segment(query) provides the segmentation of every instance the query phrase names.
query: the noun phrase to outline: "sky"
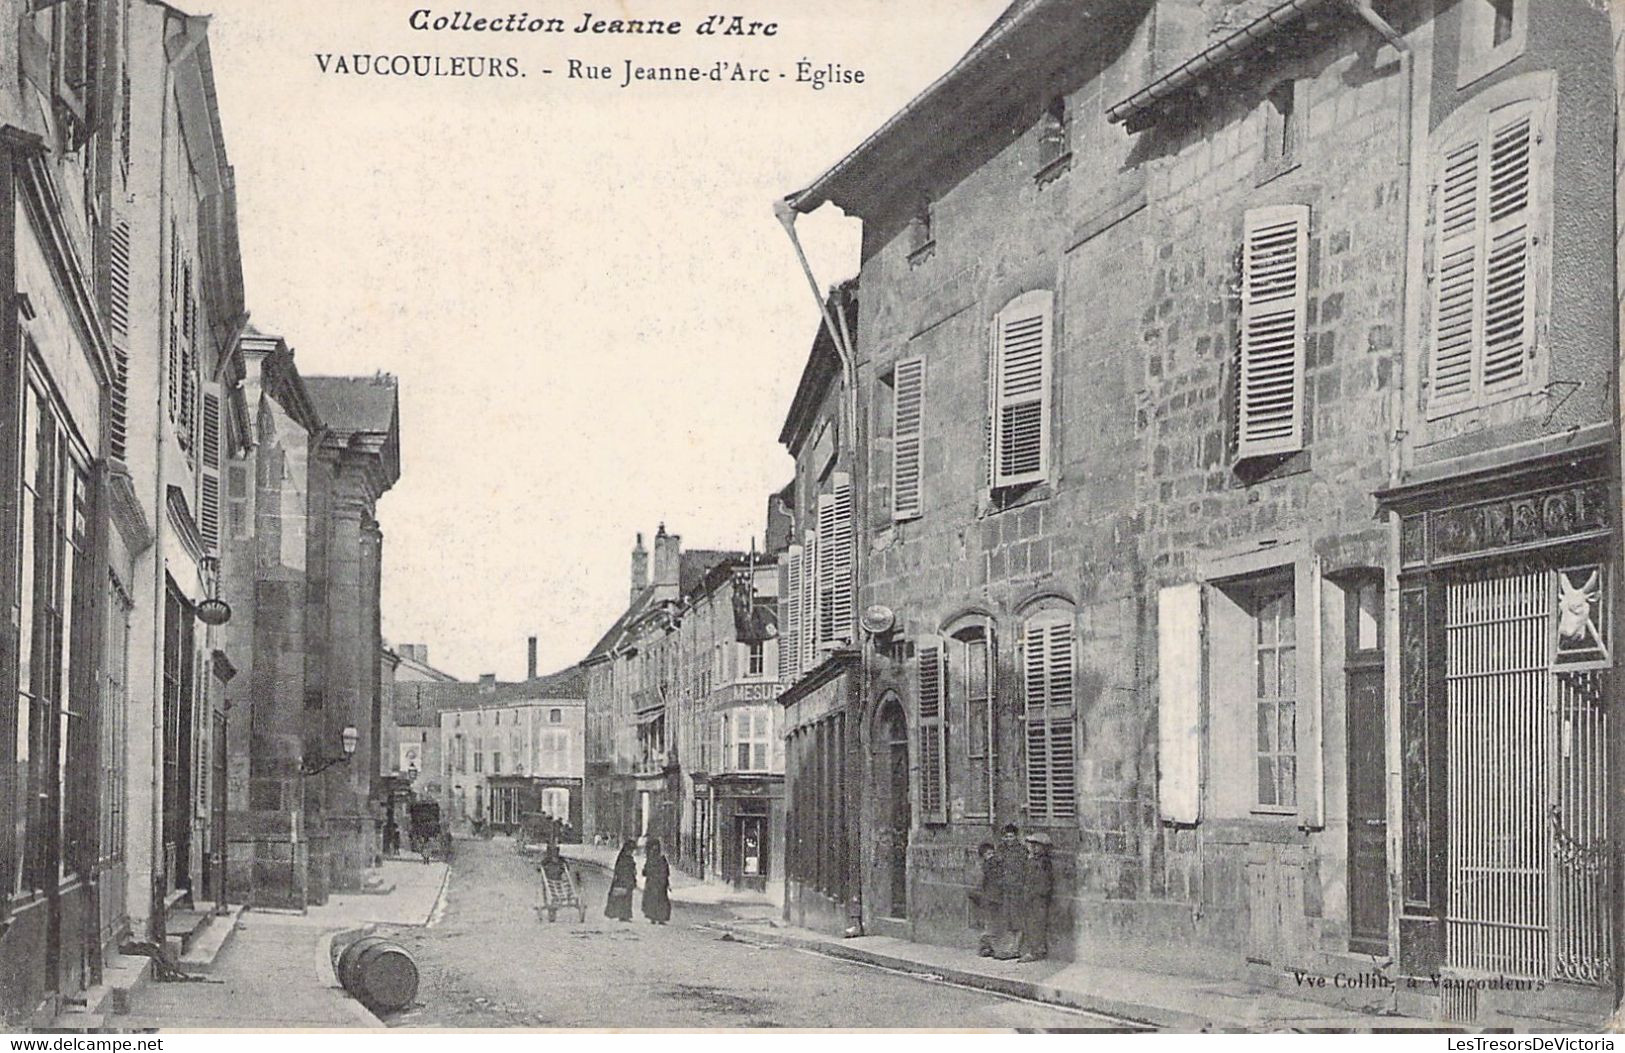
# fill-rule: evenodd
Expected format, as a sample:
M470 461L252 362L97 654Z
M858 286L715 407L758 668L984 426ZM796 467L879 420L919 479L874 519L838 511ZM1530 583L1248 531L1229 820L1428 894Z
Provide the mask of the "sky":
M394 373L400 380L402 478L378 505L384 540L382 619L386 641L427 644L430 663L461 677L523 678L527 636L537 635L543 673L577 662L627 604L633 535L665 525L691 548L746 548L762 532L767 496L790 480L793 464L776 440L819 319L817 306L771 204L812 181L950 66L992 22L1007 0L825 0L813 5L767 0L736 9L696 0L430 5L431 0L209 0L210 42L227 146L236 177L246 293L254 326L287 338L304 375ZM322 72L359 54L511 57L524 77L424 79ZM828 205L798 226L823 287L857 273L858 224ZM687 67L726 60L772 71L767 83L622 83L626 62ZM415 10L504 18L519 12L562 19L566 32L533 34L412 30ZM595 18L666 18L685 22L683 34L660 37L573 33L587 11ZM712 12L779 24L774 37L696 36L691 27ZM799 61L863 71L865 81L816 89L795 80ZM609 80L567 77L571 62L612 68Z

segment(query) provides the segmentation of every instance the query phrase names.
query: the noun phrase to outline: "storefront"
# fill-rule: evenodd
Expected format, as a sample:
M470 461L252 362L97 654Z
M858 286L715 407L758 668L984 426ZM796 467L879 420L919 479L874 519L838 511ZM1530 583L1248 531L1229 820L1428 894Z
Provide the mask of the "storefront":
M1497 979L1498 986L1472 988L1473 1004L1457 1011L1476 1014L1494 1004L1514 1012L1530 1010L1541 998L1594 999L1606 1009L1616 984L1615 830L1619 808L1613 722L1613 609L1618 572L1608 450L1598 447L1521 465L1512 471L1393 491L1385 499L1401 516L1399 600L1402 865L1399 922L1401 965L1411 975Z
M783 777L776 775L738 774L714 776L710 783L715 804L713 830L722 880L738 888L766 892L781 876L778 871L783 849L784 812Z

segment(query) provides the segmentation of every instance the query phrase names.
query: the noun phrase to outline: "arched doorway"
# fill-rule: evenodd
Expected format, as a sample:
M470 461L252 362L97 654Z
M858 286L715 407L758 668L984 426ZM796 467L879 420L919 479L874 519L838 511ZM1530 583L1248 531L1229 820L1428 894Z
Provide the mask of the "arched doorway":
M898 699L893 696L883 702L874 727L874 758L877 789L875 818L881 834L880 869L884 872L879 886L887 890L887 901L884 907L884 916L900 919L908 917L907 856L912 821L909 779L909 743L906 719Z

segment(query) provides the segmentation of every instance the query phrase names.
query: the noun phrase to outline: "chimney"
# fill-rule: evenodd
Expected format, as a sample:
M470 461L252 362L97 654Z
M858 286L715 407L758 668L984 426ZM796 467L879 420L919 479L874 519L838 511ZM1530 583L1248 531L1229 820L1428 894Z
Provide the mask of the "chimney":
M533 635L528 638L527 645L527 680L534 680L538 678L537 657L538 638Z
M494 693L496 688L496 673L482 673L479 678L479 693L486 694Z
M640 531L636 536L636 543L631 555L631 579L629 603L634 600L648 584L649 570L648 553L643 544L643 536Z
M654 540L653 567L653 584L664 593L662 598L677 599L680 580L680 536L666 533L665 524L661 522Z

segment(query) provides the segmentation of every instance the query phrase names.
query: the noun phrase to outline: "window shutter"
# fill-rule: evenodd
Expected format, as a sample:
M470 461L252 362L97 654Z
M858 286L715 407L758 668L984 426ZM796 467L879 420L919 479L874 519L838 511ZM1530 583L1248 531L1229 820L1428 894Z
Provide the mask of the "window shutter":
M818 648L852 639L853 606L853 546L852 491L849 477L837 472L832 478L832 492L820 496L818 507L817 624L816 641Z
M1027 807L1030 820L1070 819L1076 815L1076 731L1074 717L1075 684L1073 619L1070 612L1055 611L1038 615L1027 622L1022 649L1027 748Z
M202 393L201 451L202 457L199 509L199 528L206 547L219 552L221 515L220 457L221 439L221 400L213 390Z
M783 632L779 644L779 660L780 680L787 684L793 682L800 674L802 616L802 546L792 544L787 551L785 563L785 604Z
M924 360L920 357L897 362L894 377L894 428L892 490L893 520L903 520L921 515L922 424L924 393Z
M109 437L111 457L123 461L127 455L128 427L128 351L131 249L129 223L121 219L113 224L109 237L109 326L112 346L113 374L111 379Z
M986 372L986 412L984 418L984 485L989 491L993 489L996 470L996 456L994 444L994 419L997 413L998 323L996 317L988 332L985 358Z
M996 321L996 411L993 416L994 487L1001 487L1041 481L1047 477L1050 439L1050 405L1053 293L1041 290L1023 294L1001 311Z
M940 638L928 638L917 642L917 678L919 785L922 823L946 824L948 816L946 797L946 746L945 649Z
M1433 338L1429 402L1438 405L1470 398L1473 389L1474 349L1478 341L1478 311L1480 216L1480 143L1476 138L1445 154L1437 190Z
M1494 114L1488 141L1487 188L1486 276L1484 282L1484 308L1482 385L1486 393L1516 385L1525 379L1528 353L1532 343L1533 314L1530 280L1532 217L1531 200L1533 145L1532 111L1525 103Z
M1193 824L1200 820L1201 792L1201 710L1204 667L1203 638L1203 598L1200 584L1190 583L1160 589L1158 610L1159 720L1158 798L1160 819L1168 823Z
M818 662L817 652L819 547L818 534L814 531L808 531L804 538L802 565L802 607L801 630L802 650L801 667L803 671L812 669Z
M1304 346L1307 280L1309 207L1291 205L1248 210L1244 223L1241 354L1238 384L1237 459L1294 452L1303 448L1304 386Z

